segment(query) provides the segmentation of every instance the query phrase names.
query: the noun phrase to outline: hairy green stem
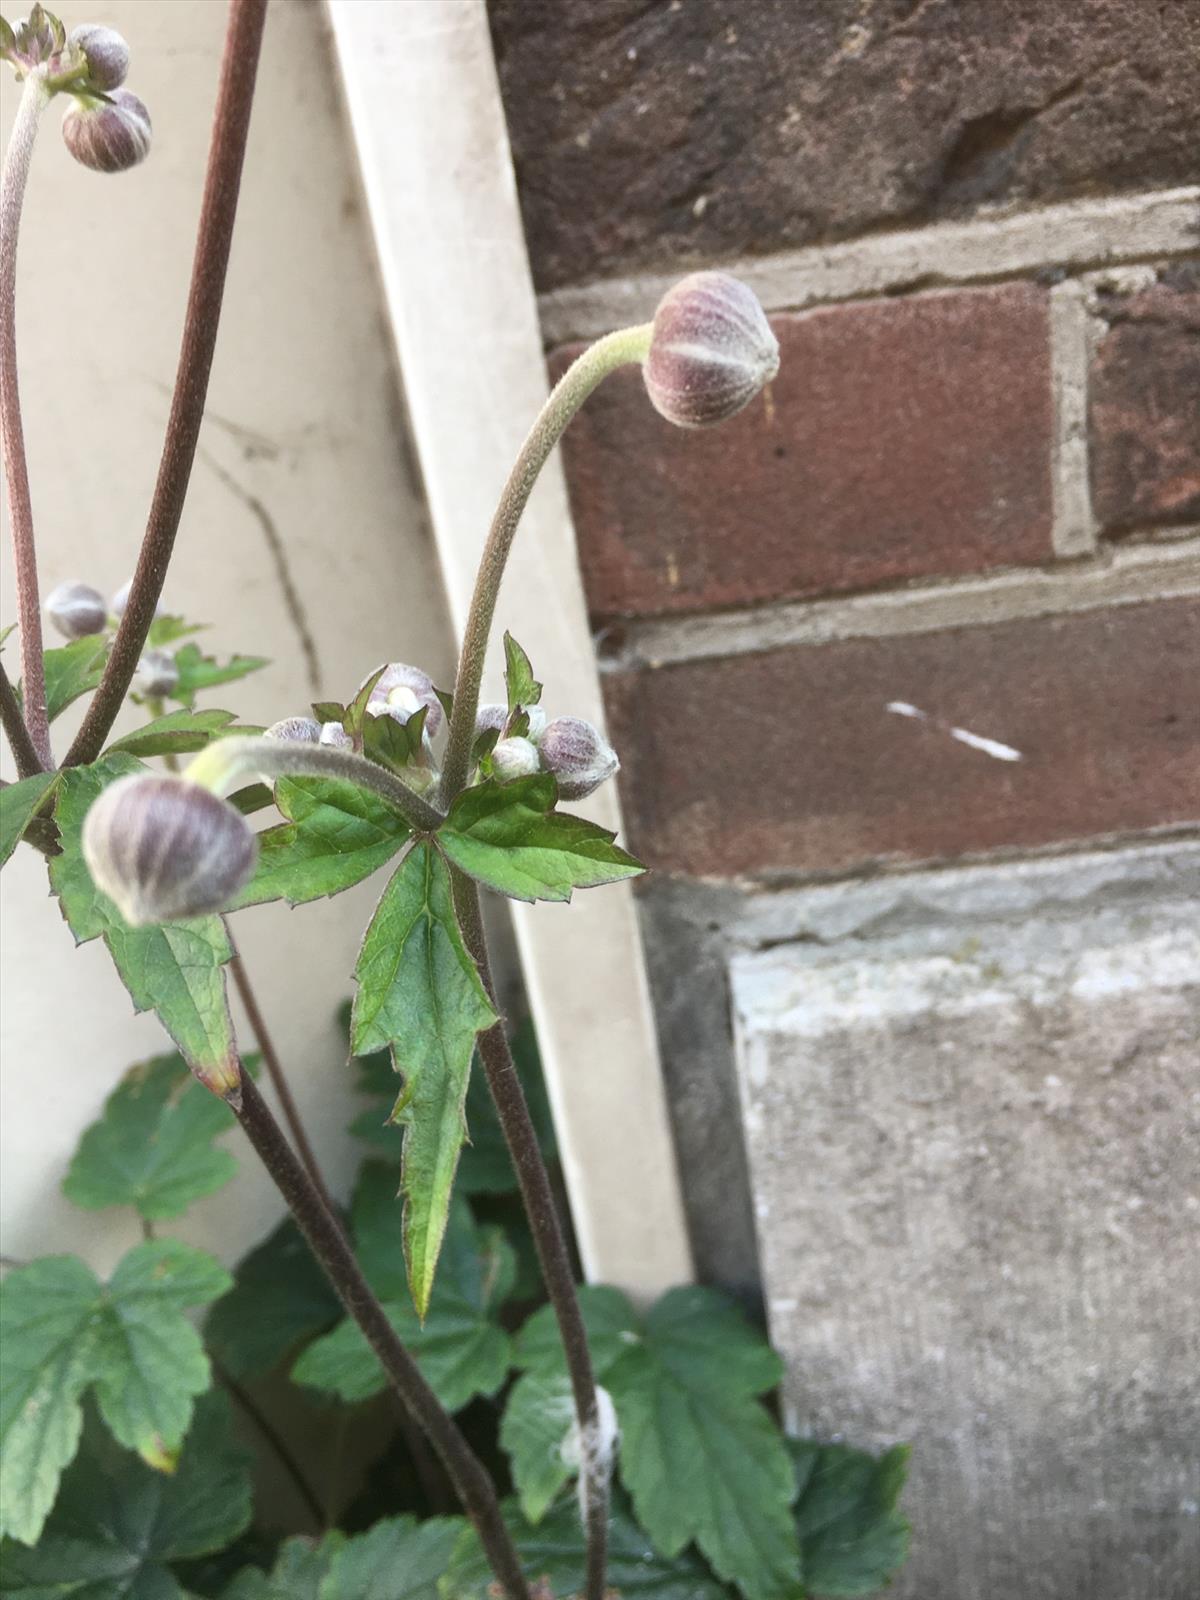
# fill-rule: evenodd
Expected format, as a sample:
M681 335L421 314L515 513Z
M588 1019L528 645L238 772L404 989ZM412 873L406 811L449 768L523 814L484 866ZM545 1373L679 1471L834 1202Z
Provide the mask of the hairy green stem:
M548 1173L525 1096L501 1021L479 1035L478 1046L491 1094L516 1173L544 1281L562 1337L581 1441L595 1440L599 1437L600 1423L593 1368L571 1264ZM582 1449L581 1472L587 1546L585 1600L604 1600L608 1526L609 1469L594 1450ZM493 1004L496 1000L478 887L456 868L451 868L455 908L464 939Z
M16 273L18 238L24 197L39 120L49 97L43 71L35 70L26 79L0 176L0 419L17 585L23 692L24 722L42 771L53 767L46 699L39 589L31 497L20 404L16 349Z
M326 1206L250 1076L243 1071L240 1106L230 1102L240 1124L289 1207L295 1221L346 1310L359 1327L380 1362L392 1386L433 1445L479 1535L488 1560L510 1600L531 1600L520 1561L503 1518L492 1479L451 1417L442 1406L392 1326L360 1268L337 1218Z
M541 469L573 417L600 382L619 366L644 360L649 347L652 323L620 330L602 338L583 352L557 383L529 433L506 481L491 525L476 580L462 644L442 780L441 800L447 807L467 783L486 652L502 578L517 527Z
M390 803L417 832L436 832L446 817L389 770L355 752L302 741L262 737L232 737L213 740L183 771L183 777L221 794L229 794L248 778L262 778L265 782L281 776L304 776L342 780L373 792Z
M103 677L63 764L87 764L98 757L129 689L154 618L179 527L201 427L216 342L268 0L231 0L184 330L163 451L143 541L126 606Z
M0 722L8 739L20 779L25 778L50 769L40 759L21 714L21 709L14 689L1 662L0 665Z

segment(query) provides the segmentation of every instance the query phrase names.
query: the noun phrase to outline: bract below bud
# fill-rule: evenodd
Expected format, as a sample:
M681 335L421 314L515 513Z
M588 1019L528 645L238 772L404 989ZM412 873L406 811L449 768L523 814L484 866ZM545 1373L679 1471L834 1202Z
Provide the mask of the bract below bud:
M69 639L75 640L103 632L107 619L107 608L101 594L89 585L79 582L66 582L57 586L48 596L45 603L47 615L58 632Z
M106 788L85 817L82 839L84 857L97 886L115 902L128 924L138 926L190 918L224 909L253 872L258 848L254 833L237 809L202 786L176 776L146 773L127 776Z
M686 277L665 295L655 313L651 342L644 369L645 384L654 407L668 420L685 428L714 425L736 414L775 376L779 365L779 347L758 298L745 284L725 273L705 271Z

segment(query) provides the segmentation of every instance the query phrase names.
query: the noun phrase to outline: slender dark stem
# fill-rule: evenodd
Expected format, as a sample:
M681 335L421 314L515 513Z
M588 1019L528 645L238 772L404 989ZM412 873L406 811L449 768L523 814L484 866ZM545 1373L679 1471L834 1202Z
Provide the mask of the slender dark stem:
M546 1287L562 1337L583 1448L581 1472L587 1536L586 1600L604 1600L608 1523L609 1464L587 1445L600 1439L600 1423L593 1368L570 1259L546 1167L502 1022L479 1035L478 1046L491 1094L519 1182L522 1197ZM452 869L455 907L466 945L494 1002L495 993L478 890L474 882L456 869Z
M396 1333L365 1278L335 1216L328 1210L250 1076L243 1073L240 1107L232 1105L238 1120L288 1205L297 1224L345 1308L358 1325L380 1361L390 1383L432 1443L478 1533L489 1563L511 1600L531 1600L518 1557L502 1517L492 1479L436 1396Z
M282 1436L251 1394L227 1369L213 1360L212 1365L214 1376L230 1393L269 1445L310 1513L316 1529L323 1530L326 1526L325 1512L318 1497Z
M162 457L141 550L127 603L103 677L63 764L87 764L98 756L129 689L159 601L180 522L203 417L220 315L268 0L231 0L182 344Z
M264 1018L240 954L235 948L229 968L268 1072L294 1145L310 1179L319 1192L326 1207L332 1212L336 1210L322 1175L283 1066Z
M42 770L53 766L47 712L38 578L31 495L25 450L16 358L16 270L18 237L23 201L40 114L49 98L44 79L36 70L26 79L0 177L0 421L16 570L22 670L24 721Z
M645 359L652 325L646 324L611 333L586 349L559 380L530 431L504 485L480 563L464 633L442 777L441 802L447 808L467 782L488 639L506 563L523 511L546 460L574 416L599 383L620 365Z
M8 739L20 777L25 778L50 769L40 759L21 714L21 710L14 689L1 662L0 665L0 722Z

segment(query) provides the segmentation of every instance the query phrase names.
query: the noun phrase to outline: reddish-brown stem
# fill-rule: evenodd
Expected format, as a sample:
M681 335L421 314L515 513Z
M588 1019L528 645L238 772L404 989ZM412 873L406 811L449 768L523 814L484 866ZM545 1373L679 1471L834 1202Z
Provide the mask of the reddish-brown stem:
M25 778L50 769L40 760L22 716L16 694L4 668L0 662L0 722L8 739L20 777Z
M163 451L144 537L127 603L103 677L64 764L85 764L97 758L130 686L160 598L181 517L201 427L220 316L268 0L231 0L182 344Z
M31 496L25 450L16 358L16 266L20 219L39 118L48 98L44 79L35 71L26 80L0 177L0 422L14 551L20 630L24 722L42 771L53 766L46 700L39 591Z

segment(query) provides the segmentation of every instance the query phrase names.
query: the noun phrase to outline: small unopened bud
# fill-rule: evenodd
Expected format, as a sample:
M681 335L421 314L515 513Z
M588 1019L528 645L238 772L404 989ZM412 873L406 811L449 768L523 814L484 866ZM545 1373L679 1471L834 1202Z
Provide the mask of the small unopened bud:
M478 709L476 717L475 734L477 738L485 732L494 730L498 732L502 731L508 718L508 709L506 705L495 703L482 704Z
M85 24L72 29L68 43L82 50L87 60L89 84L110 93L123 83L128 71L130 56L129 48L123 37L112 28L96 24Z
M744 284L725 273L706 271L687 276L666 294L656 310L651 341L644 368L645 384L654 407L670 421L684 427L700 427L718 423L736 414L775 376L779 365L779 347L756 295Z
M432 735L436 734L442 724L444 713L431 678L418 668L402 663L391 663L384 670L372 690L366 708L369 714L376 716L387 714L403 724L424 705L427 709L425 731Z
M557 781L559 797L568 801L586 798L619 770L619 760L614 750L595 727L584 719L567 716L554 719L547 724L538 748L542 766L553 774Z
M47 613L56 630L69 639L74 640L103 632L107 619L107 609L100 593L89 585L79 582L66 582L57 586L48 596L45 604Z
M65 113L62 125L63 138L74 158L90 169L110 173L124 171L140 163L149 152L152 134L151 122L145 106L131 91L118 87L105 102L76 96Z
M528 739L523 737L513 737L499 740L491 752L492 771L502 783L534 774L541 770L537 747Z
M131 577L112 597L109 603L110 614L119 620L123 618L128 602L133 582ZM154 614L156 618L164 613L161 602L157 602L154 609Z
M321 741L322 725L313 718L298 716L279 720L265 729L263 736L283 740L317 743Z
M353 739L345 732L343 724L339 721L332 721L321 725L318 741L321 745L336 748L353 749Z
M176 776L145 773L126 776L105 789L86 815L82 835L83 854L96 885L115 902L127 922L134 926L192 918L225 908L254 871L258 848L254 833L238 809L202 786Z
M179 683L179 670L171 651L159 648L151 648L142 653L135 673L134 686L139 693L149 698L156 699L172 693Z

